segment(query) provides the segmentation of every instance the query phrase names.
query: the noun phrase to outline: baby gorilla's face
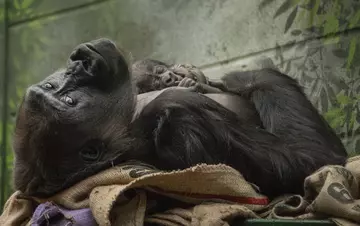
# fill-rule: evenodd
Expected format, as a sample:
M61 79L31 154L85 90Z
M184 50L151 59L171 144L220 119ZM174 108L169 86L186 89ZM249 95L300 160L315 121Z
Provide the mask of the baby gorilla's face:
M135 62L132 66L132 73L134 81L138 89L138 93L143 93L157 90L161 90L165 88L170 87L177 86L193 82L194 83L198 82L202 83L206 83L207 81L205 77L201 71L194 66L189 64L182 64L168 65L162 62L155 60L148 59ZM188 80L183 81L185 77Z

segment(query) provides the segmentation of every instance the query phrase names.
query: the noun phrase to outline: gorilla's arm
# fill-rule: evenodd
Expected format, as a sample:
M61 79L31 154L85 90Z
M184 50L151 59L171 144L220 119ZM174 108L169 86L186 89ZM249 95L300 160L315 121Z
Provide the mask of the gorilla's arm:
M297 150L304 158L303 165L315 165L324 163L328 161L330 157L338 155L346 157L347 153L341 141L337 136L334 131L319 113L306 96L296 80L273 69L262 69L253 71L239 72L233 72L226 75L222 78L224 85L228 91L245 97L251 101L255 106L258 112L264 127L268 131L274 134L286 142L287 147L291 150ZM319 158L306 158L312 152L316 152Z
M330 164L344 165L347 157L346 152L339 139L328 125L321 117L302 91L296 81L275 71L262 70L257 73L250 72L250 80L244 80L246 73L240 72L227 75L223 80L228 90L248 98L253 102L260 113L266 129L257 128L244 124L237 114L230 112L218 103L210 101L203 95L179 90L171 90L164 92L147 105L136 122L146 128L156 128L147 132L149 137L154 135L154 149L158 158L154 164L165 169L184 168L197 163L226 163L239 170L247 180L258 185L263 193L271 197L286 193L303 193L303 179L322 166ZM252 90L247 88L249 83L254 85ZM279 76L272 79L271 76Z

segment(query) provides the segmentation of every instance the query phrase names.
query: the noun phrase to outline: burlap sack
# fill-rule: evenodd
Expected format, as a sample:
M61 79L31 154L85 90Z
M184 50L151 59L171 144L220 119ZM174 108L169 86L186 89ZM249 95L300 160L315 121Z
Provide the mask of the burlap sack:
M360 163L360 156L349 159L347 167L335 166L325 166L306 178L304 183L305 191L305 196L291 195L285 195L276 199L269 203L265 197L257 193L253 186L246 182L236 170L224 165L199 165L185 170L169 172L160 172L149 166L135 163L114 167L88 178L47 200L36 200L41 203L50 200L71 209L90 207L98 225L142 225L146 223L156 223L162 225L229 225L233 219L240 217L249 218L298 219L331 219L338 225L360 225L359 195ZM29 222L32 212L35 207L31 201L19 198L19 192L16 192L8 201L0 218L0 225L23 225ZM186 206L174 206L161 211L150 212L151 206L164 206L158 197L167 197L171 200L177 200L188 205Z
M21 197L21 192L17 191L15 193L11 195L7 201L4 206L3 211L0 217L0 225L13 226L21 226L28 225L36 205L33 200L29 199L25 199Z
M214 221L219 222L219 225L225 225L225 221L230 221L231 216L235 216L257 217L253 211L262 209L269 203L266 197L257 193L253 186L246 182L240 173L230 167L223 165L207 165L203 164L180 171L166 172L158 171L151 167L141 164L132 163L127 165L117 166L90 177L84 180L70 188L46 200L35 199L39 202L52 201L69 209L73 209L90 207L96 220L99 225L143 225L145 218L149 217L149 221L154 220L157 216L144 216L147 209L148 197L148 193L160 194L175 200L190 204L195 207L189 209L191 217L181 219L182 215L169 214L171 219L177 218L181 221L187 222L187 225L210 225L207 223ZM9 221L8 216L2 215L0 218L1 225L6 225ZM130 190L134 190L133 195L125 194ZM205 214L210 209L213 214ZM161 220L167 225L172 225L166 223L165 218ZM197 206L205 202L210 203ZM24 217L25 213L29 218L29 214L24 212ZM220 205L217 209L215 204ZM162 215L168 215L168 212ZM218 223L211 225L218 225Z
M321 168L305 179L304 184L305 193L304 197L298 196L290 196L277 203L270 211L268 218L287 219L331 219L338 225L360 225L360 199L359 195L360 189L359 185L360 175L360 155L349 159L345 167L339 166L326 166Z

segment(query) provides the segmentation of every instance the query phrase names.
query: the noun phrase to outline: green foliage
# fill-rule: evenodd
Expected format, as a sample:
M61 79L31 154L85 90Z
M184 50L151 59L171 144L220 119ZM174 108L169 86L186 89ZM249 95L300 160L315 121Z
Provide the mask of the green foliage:
M284 27L284 33L289 33L295 40L288 43L295 43L298 38L309 40L319 37L323 38L310 48L305 42L297 43L296 50L306 51L303 59L296 62L297 67L295 77L304 83L308 89L310 97L314 97L314 102L318 106L320 111L324 113L324 117L337 132L347 147L349 153L360 152L360 126L359 97L358 93L360 89L360 44L358 37L343 35L343 31L354 29L360 27L360 2L353 0L346 1L338 0L329 1L327 0L283 0L277 9L274 14L274 19L282 19L280 16L287 15ZM322 61L326 54L329 54L329 49L335 57L339 57L339 62L345 62L342 66L344 73L338 74L333 70L331 65L325 65L326 61ZM293 59L285 59L282 55L282 49L280 46L276 51L275 59L280 59L279 67L283 69L285 73L290 73ZM263 0L259 6L260 10L275 2L271 0ZM314 58L321 61L314 62Z
M12 78L15 85L12 89L9 89L9 96L7 102L8 111L13 117L8 117L7 122L0 122L0 126L6 123L6 130L2 131L2 126L0 130L0 135L4 132L6 133L5 147L6 149L6 184L2 184L0 191L5 193L5 198L9 197L12 192L11 180L12 168L14 157L12 153L12 136L14 129L14 116L17 111L18 104L31 80L32 75L27 71L23 70L21 60L17 58L16 54L14 54L9 61L9 66L13 71L14 77ZM31 53L34 61L38 60L39 62L45 55L43 45L49 40L45 38L32 35L38 30L42 29L42 24L38 21L35 21L27 23L28 29L20 29L18 37L15 37L21 48L22 54ZM37 7L42 0L12 0L7 2L9 3L8 14L10 22L11 22L15 19L19 20L36 16L34 12L35 7ZM0 24L3 20L3 15L5 15L5 8L0 8ZM0 139L4 137L0 136ZM4 143L1 139L1 143Z
M349 116L346 110L347 108L353 109L353 107L358 105L360 102L360 96L358 96L350 97L344 94L344 92L340 92L337 96L336 101L336 107L334 107L328 111L324 114L325 119L328 121L333 128L341 127L348 123L350 127L349 129L353 129L356 119L356 113L355 111L351 111Z
M33 17L36 16L34 9L44 0L11 0L13 1L9 1L9 7L8 11L9 15L9 20L12 21L16 20L20 20Z
M325 36L324 45L337 44L341 41L342 36L339 36L339 32L346 29L352 29L360 25L360 12L358 3L352 3L351 7L358 10L353 10L348 15L348 10L345 6L345 1L333 0L335 1L321 0L304 0L300 1L296 0L285 0L282 5L280 5L274 15L274 19L290 11L285 24L284 33L287 33L294 23L296 21L302 25L302 30L308 30L317 31L317 36ZM349 69L351 68L358 43L356 39L354 39L347 45L348 51L346 68ZM273 1L267 0L263 0L259 6L260 10L261 9L271 3ZM294 36L298 36L301 30L296 29L295 32L291 32ZM302 20L306 14L308 19L309 20Z

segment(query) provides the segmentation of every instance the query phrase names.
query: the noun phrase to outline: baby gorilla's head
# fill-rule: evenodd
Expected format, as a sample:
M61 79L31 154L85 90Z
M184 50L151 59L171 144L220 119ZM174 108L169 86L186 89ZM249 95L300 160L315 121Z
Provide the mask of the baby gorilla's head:
M207 83L207 79L204 75L199 69L192 65L188 64L179 64L169 65L163 62L155 60L148 59L136 61L132 66L132 74L134 82L138 90L139 94L157 90L161 90L165 88L174 86L178 86L181 80L185 78L189 78L199 83Z

